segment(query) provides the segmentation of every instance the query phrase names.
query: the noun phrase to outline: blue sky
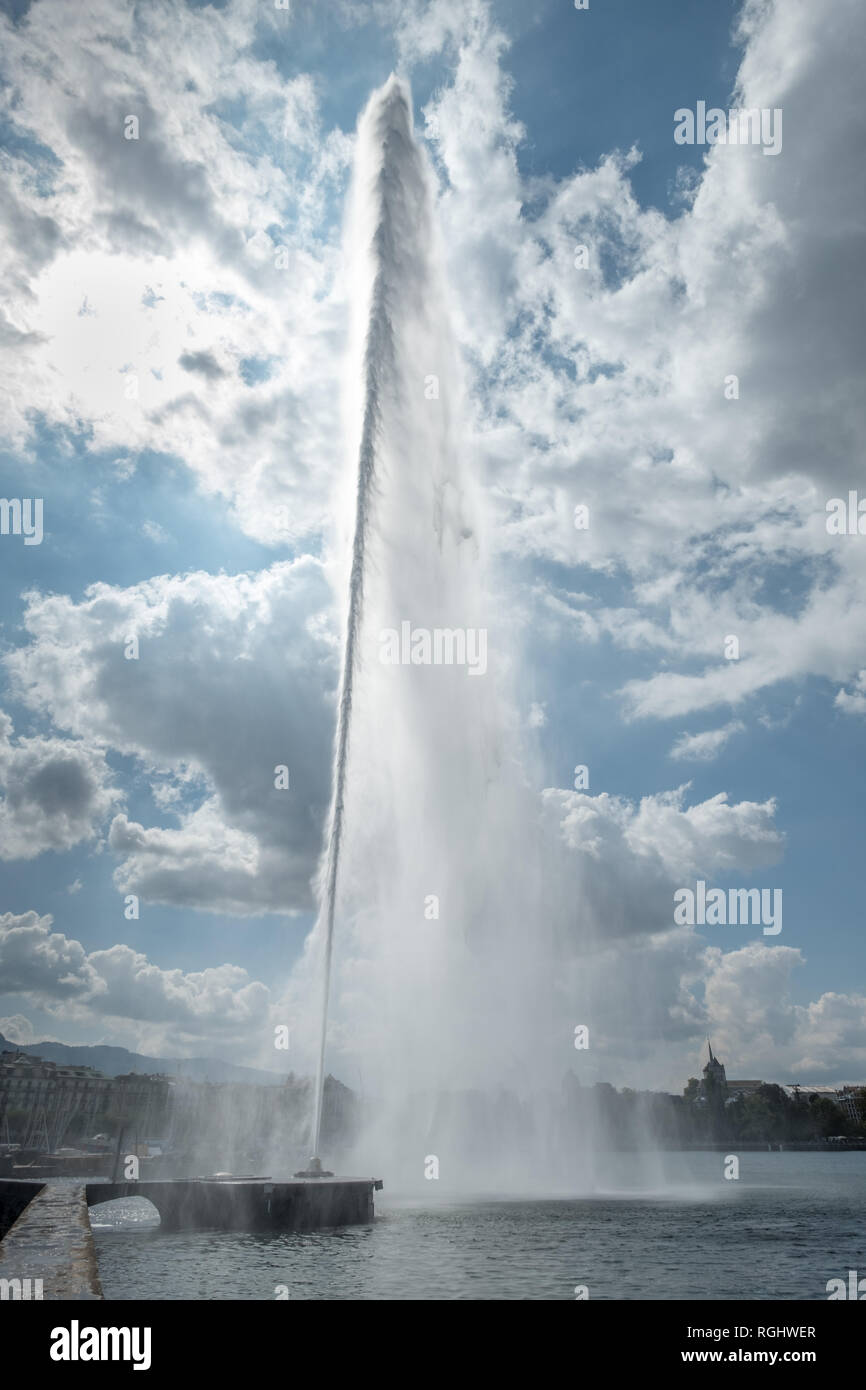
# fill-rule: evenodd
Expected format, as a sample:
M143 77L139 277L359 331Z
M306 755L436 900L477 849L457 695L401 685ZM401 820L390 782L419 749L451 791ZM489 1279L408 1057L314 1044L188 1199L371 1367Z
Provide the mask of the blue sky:
M495 548L493 579L516 660L514 697L536 784L572 797L574 764L589 764L592 813L604 827L601 859L572 844L575 874L592 874L596 901L626 882L631 901L703 875L715 884L783 889L782 936L712 935L670 954L660 997L672 1025L647 1036L646 1084L671 1085L694 1070L705 1030L741 1070L778 1079L864 1080L866 1010L860 862L866 685L865 538L827 535L825 501L865 484L858 374L862 193L854 171L862 121L851 54L864 19L848 0L821 18L809 4L596 1L583 13L564 3L294 4L289 13L247 3L98 7L69 19L53 0L5 6L0 122L7 192L0 342L10 387L0 421L2 495L45 498L44 543L0 537L0 708L13 722L1 745L0 915L10 942L0 960L0 1029L20 1035L263 1060L256 1019L280 1015L282 991L312 921L310 886L328 791L337 614L328 580L341 443L334 415L345 367L348 313L342 229L359 110L394 67L412 81L416 127L430 158L467 399L465 437L484 487ZM784 108L783 153L675 145L673 112L698 103ZM299 757L298 793L285 827L267 820L256 790L281 729ZM117 647L128 625L175 654L133 688ZM127 111L142 113L138 145L117 135ZM610 1050L610 1079L629 1082L629 1058ZM640 930L658 939L671 924L649 912ZM572 526L577 502L591 506L590 532ZM727 633L741 637L740 661L722 658ZM590 270L573 267L575 244L591 245ZM662 801L688 783L672 822ZM740 399L724 399L726 374L739 374ZM140 919L123 918L128 892L140 896ZM140 1009L130 1003L141 971L149 978Z

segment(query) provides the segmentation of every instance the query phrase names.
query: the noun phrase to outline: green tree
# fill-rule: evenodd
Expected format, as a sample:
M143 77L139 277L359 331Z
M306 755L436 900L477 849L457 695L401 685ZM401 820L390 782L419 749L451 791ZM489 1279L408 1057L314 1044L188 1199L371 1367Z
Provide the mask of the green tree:
M852 1133L854 1129L853 1124L835 1102L826 1097L818 1096L812 1096L809 1101L810 1117L814 1135L819 1138Z

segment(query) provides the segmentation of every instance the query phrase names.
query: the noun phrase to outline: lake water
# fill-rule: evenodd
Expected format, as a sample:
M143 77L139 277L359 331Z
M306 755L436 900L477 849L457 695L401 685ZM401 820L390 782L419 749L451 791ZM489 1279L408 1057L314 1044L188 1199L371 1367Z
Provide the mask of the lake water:
M153 1209L137 1200L91 1209L104 1294L109 1299L268 1300L282 1284L293 1300L572 1300L577 1285L587 1285L590 1299L825 1300L827 1280L856 1270L866 1277L866 1153L760 1153L740 1154L740 1179L727 1182L722 1176L723 1154L676 1155L675 1176L654 1192L597 1192L593 1197L451 1197L439 1192L402 1199L386 1192L377 1193L377 1219L373 1225L311 1234L163 1233L151 1224Z

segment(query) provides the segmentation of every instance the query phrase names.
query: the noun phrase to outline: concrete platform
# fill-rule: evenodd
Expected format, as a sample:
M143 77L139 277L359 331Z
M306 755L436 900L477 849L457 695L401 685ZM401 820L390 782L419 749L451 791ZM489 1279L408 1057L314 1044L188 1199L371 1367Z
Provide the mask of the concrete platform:
M205 1178L124 1182L94 1181L86 1185L87 1205L129 1197L143 1197L151 1201L159 1213L164 1230L195 1230L300 1231L345 1225L368 1224L374 1220L373 1192L382 1188L381 1180L366 1178L333 1178L323 1179L293 1179L283 1182L260 1179Z

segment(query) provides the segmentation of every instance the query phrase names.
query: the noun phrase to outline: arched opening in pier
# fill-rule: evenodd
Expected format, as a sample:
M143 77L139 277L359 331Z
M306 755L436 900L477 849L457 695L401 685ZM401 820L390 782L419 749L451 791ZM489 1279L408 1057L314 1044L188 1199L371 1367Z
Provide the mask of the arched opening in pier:
M147 1198L135 1196L115 1199L91 1205L89 1211L91 1227L94 1231L151 1231L160 1227L161 1219L157 1207Z

